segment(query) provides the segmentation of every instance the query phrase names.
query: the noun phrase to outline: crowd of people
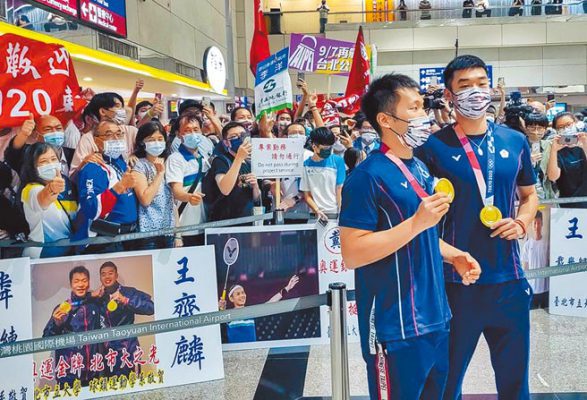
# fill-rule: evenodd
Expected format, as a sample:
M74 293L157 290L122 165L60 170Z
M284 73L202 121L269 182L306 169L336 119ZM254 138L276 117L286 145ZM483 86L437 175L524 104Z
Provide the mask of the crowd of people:
M159 100L136 102L144 83L138 81L127 105L120 94L110 92L86 95L87 104L80 117L66 123L51 115L31 116L18 128L2 130L0 138L1 202L12 212L3 214L1 225L3 236L42 243L63 239L80 240L95 236L113 236L126 233L153 231L254 215L255 207L263 207L268 212L278 209L300 215L293 222L307 222L310 214L323 221L339 213L343 184L356 166L381 147L381 135L362 111L354 115L340 114L310 92L304 80L297 83L304 96L295 110L283 110L275 115L263 115L258 121L251 109L237 106L229 116L218 115L213 104L189 99L180 104L177 117L164 125L160 118L164 108ZM514 96L506 105L504 88L500 84L494 93L497 107L491 105L487 111L487 120L507 125L523 133L531 147L533 166L538 177L536 187L540 198L587 196L586 156L587 142L582 114L561 113L550 123L545 111L550 104L521 100ZM293 177L282 180L277 197L275 180L258 180L251 171L251 137L268 138L305 138L304 172L301 178ZM203 235L175 235L131 241L77 247L51 246L26 248L25 255L41 257L120 251L126 249L150 249L203 244ZM455 122L455 109L439 87L430 86L424 97L424 103L432 122L430 129L436 131ZM571 204L581 208L586 204Z

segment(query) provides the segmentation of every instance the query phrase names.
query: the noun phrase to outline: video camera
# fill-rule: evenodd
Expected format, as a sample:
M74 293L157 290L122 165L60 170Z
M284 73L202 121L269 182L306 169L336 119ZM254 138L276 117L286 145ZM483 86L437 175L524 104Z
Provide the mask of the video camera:
M528 116L534 112L534 109L525 102L522 98L520 92L512 92L510 96L510 101L506 105L504 109L505 115L505 124L509 127L518 131L523 132L520 122L520 118L526 120Z
M444 108L444 104L443 97L444 92L443 89L437 89L430 93L428 92L423 93L424 99L424 109L430 109L439 110Z

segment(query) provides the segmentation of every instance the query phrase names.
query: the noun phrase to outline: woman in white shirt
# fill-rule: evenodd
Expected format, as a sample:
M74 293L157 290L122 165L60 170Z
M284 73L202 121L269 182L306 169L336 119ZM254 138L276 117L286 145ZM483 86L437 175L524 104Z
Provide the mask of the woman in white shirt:
M77 211L76 193L67 180L62 176L60 160L54 147L45 143L35 143L28 148L21 171L21 198L26 219L30 229L29 240L37 242L46 243L69 238L73 230L73 224ZM24 255L34 258L70 255L73 250L69 247L32 247L26 249Z

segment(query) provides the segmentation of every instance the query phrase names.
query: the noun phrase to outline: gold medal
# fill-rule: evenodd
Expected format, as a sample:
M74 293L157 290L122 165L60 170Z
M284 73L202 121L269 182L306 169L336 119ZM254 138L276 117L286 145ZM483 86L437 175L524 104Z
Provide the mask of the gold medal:
M71 307L72 308L70 303L66 301L65 301L59 305L59 310L62 312L67 314L68 313L71 311Z
M500 210L495 206L487 205L481 210L480 215L480 219L483 224L484 225L489 228L498 221L502 219L502 214Z
M113 312L118 308L118 305L116 301L115 300L111 300L107 303L107 307L108 311Z
M442 179L439 179L435 186L434 191L437 193L442 193L446 194L449 198L449 200L450 204L454 200L455 194L454 186L452 184L449 180L445 178L440 178Z

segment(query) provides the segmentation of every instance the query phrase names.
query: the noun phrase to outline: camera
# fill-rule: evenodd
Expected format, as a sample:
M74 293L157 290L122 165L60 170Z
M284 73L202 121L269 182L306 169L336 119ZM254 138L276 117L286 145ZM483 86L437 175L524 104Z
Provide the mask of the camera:
M430 93L427 92L423 94L424 98L424 109L433 109L438 110L444 108L443 93L443 89L438 89Z
M509 127L518 131L523 132L520 121L520 118L526 120L530 114L534 113L534 109L526 103L522 98L520 92L513 92L510 96L510 101L506 105L504 109L505 115L505 124Z
M570 146L574 146L578 144L578 135L576 134L573 134L569 135L564 135L560 137L559 142L561 145Z

